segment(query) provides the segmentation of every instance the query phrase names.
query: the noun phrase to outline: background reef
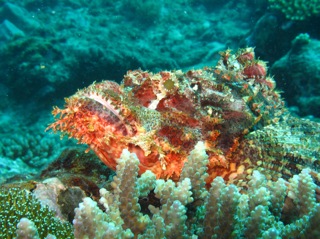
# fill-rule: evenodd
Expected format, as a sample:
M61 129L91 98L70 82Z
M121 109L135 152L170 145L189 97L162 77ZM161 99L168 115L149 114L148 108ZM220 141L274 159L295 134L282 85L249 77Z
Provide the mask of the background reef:
M60 140L59 136L43 132L52 119L50 113L53 105L62 106L64 97L71 95L78 89L89 85L94 81L113 80L119 83L128 70L140 69L155 72L163 70L187 70L216 65L220 51L250 46L255 48L256 57L268 62L269 72L274 78L290 112L295 116L319 122L320 114L320 33L317 27L320 17L320 2L316 0L301 1L297 0L242 0L214 1L204 0L153 1L133 0L111 1L95 0L91 1L79 0L8 1L0 0L0 80L0 183L10 183L8 187L16 187L15 181L27 181L22 187L32 191L37 183L28 182L56 176L66 185L80 186L82 191L69 192L70 197L78 198L91 195L95 199L99 198L99 188L105 187L111 189L108 180L113 174L92 155L82 155L83 148L70 140ZM269 227L274 222L294 220L287 214L279 220L279 214L260 208L261 212L272 214L278 219L267 223ZM308 130L317 128L316 123L306 123L301 126L308 135ZM317 215L309 208L298 216ZM286 150L288 154L296 149L293 142ZM248 142L256 141L260 136L258 132ZM284 132L278 140L280 147L282 139L288 137ZM24 221L20 227L28 225L32 228L32 222ZM310 157L318 157L319 151L310 153ZM270 205L272 200L269 192L266 204ZM91 162L83 166L79 158ZM89 167L94 175L88 175L85 169ZM153 197L156 203L160 208L159 198ZM284 126L288 131L294 124ZM268 145L264 149L275 148L274 145ZM69 218L74 217L74 213L69 211ZM279 235L270 229L270 235ZM294 202L301 207L299 200ZM140 206L144 203L140 198ZM192 229L190 235L196 232Z

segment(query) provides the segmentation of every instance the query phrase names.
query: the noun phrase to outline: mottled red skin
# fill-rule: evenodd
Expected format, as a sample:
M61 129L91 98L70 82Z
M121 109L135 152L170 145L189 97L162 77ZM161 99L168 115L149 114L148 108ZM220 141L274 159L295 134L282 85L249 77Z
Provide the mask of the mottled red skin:
M125 75L121 85L110 81L96 83L78 92L73 96L67 99L65 109L54 108L53 114L59 118L48 127L56 131L60 131L69 136L75 138L81 143L87 144L99 157L108 166L115 169L122 150L126 148L130 151L136 153L140 161L140 173L150 170L154 172L158 178L170 178L177 180L188 155L198 141L204 141L209 158L208 171L211 179L219 175L226 177L234 171L234 166L239 164L232 157L242 138L251 130L269 124L277 111L283 104L276 92L261 80L266 77L266 70L263 65L255 62L252 49L245 49L232 56L229 50L222 54L221 59L215 69L192 70L185 73L178 71L172 72L166 71L155 74L139 70L135 71L130 71ZM259 81L247 81L251 78Z

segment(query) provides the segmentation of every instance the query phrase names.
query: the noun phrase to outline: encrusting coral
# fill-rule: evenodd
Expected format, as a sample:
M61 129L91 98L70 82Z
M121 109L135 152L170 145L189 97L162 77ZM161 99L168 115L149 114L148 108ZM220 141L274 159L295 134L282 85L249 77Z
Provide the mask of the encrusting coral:
M194 172L191 178L182 178L176 183L170 180L157 179L152 172L146 171L138 180L139 161L136 155L124 150L121 157L118 161L117 173L112 184L113 190L108 192L105 188L100 190L101 196L100 202L105 208L104 213L95 202L87 196L76 210L76 215L74 220L75 238L212 238L315 238L320 235L320 229L315 225L320 217L320 205L316 200L315 190L316 186L312 179L309 169L304 169L300 174L296 175L287 182L281 178L276 181L269 180L258 171L254 171L246 189L242 187L243 193L239 193L239 187L232 184L226 185L221 176L214 179L209 190L195 186L199 184L204 186L207 175L201 168L206 166L208 159L203 142L199 142L191 153L183 170L182 176L186 172ZM149 205L150 213L142 214L138 199L153 191L159 200L159 205ZM291 207L292 213L285 213L285 207Z

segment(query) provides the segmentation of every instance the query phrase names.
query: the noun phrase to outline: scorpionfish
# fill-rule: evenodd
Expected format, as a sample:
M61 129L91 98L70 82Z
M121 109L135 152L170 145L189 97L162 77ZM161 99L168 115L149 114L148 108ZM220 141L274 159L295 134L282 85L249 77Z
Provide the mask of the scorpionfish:
M159 178L170 178L174 180L178 179L187 157L198 141L204 142L209 161L208 166L208 172L211 177L219 175L226 177L233 171L238 159L234 155L241 141L248 133L268 125L277 123L285 114L284 104L279 94L275 89L275 84L272 78L267 75L266 63L256 59L252 48L239 49L234 55L230 50L220 53L220 58L215 67L205 67L201 69L184 72L180 70L155 73L141 70L128 71L120 84L113 81L104 81L92 84L66 99L65 109L54 107L53 114L56 120L47 128L61 132L89 146L106 165L113 169L117 167L117 160L125 148L136 154L140 161L140 174L150 169Z

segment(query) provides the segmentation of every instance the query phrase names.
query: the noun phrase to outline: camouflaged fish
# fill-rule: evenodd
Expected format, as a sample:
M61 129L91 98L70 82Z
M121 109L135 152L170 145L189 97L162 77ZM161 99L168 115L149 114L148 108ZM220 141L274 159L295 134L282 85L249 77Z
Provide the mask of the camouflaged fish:
M266 63L256 59L252 48L244 48L233 54L230 50L220 53L221 57L216 66L184 72L180 71L163 71L156 74L140 70L130 71L125 75L121 84L111 81L96 82L66 99L65 109L54 108L53 114L57 120L47 128L59 131L89 146L108 167L115 169L123 148L135 153L140 161L140 173L150 170L160 178L170 178L177 180L190 152L198 141L203 141L209 158L208 171L210 181L218 175L231 182L243 182L255 168L261 168L273 178L281 177L282 173L291 176L306 166L314 169L314 176L319 178L316 170L319 160L319 125L311 122L304 122L305 128L302 133L300 121L289 115L279 94L275 89L275 81L267 73ZM306 133L308 128L313 133Z

